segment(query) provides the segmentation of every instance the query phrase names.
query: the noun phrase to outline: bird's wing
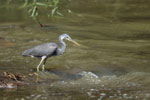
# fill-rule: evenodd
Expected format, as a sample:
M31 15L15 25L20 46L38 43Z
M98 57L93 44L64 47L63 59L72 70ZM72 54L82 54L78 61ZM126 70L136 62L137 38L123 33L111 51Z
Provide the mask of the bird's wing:
M58 47L56 43L46 43L39 45L32 48L24 51L24 55L26 52L26 56L32 56L39 57L46 56L50 56L55 55L56 51L56 50Z

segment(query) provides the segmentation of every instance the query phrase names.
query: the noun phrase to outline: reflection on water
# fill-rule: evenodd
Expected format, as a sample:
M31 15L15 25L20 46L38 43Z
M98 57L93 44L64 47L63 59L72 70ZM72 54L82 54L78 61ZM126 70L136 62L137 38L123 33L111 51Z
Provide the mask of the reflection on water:
M81 47L77 47L67 42L67 50L62 56L49 58L46 65L46 72L40 72L39 76L42 82L35 86L30 86L20 87L16 89L2 89L0 95L0 99L4 100L13 98L17 100L35 99L36 100L56 100L60 99L69 100L75 100L79 99L82 100L89 99L100 100L104 99L109 100L110 98L113 100L119 99L123 100L128 99L132 100L137 99L150 99L150 93L149 91L150 87L150 73L150 50L150 34L149 13L147 13L149 6L149 2L135 0L131 1L128 0L124 1L117 0L113 1L86 0L89 2L81 1L73 1L71 3L74 14L66 16L62 21L61 19L55 20L47 20L42 22L46 24L46 27L41 28L33 22L28 21L24 22L25 19L17 9L9 10L15 13L7 13L10 8L0 10L5 15L0 15L1 20L4 19L0 24L0 70L15 72L26 73L33 71L36 71L36 67L39 62L39 59L25 58L21 56L22 51L39 44L47 42L58 42L58 36L62 33L67 33L75 40L81 44ZM12 17L8 20L6 16ZM13 20L18 20L14 22L9 22ZM84 4L84 7L78 4Z

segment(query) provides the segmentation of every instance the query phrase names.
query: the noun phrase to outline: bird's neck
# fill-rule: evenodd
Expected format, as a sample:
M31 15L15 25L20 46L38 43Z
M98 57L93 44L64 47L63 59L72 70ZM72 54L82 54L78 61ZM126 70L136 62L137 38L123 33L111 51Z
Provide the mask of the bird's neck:
M59 37L59 44L60 46L59 51L60 55L64 53L66 48L66 43L64 42L62 37Z

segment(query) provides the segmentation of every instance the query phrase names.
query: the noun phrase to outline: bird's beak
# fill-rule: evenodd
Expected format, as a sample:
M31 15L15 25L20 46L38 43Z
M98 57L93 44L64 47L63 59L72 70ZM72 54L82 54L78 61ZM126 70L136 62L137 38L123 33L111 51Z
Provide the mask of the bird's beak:
M71 42L78 46L80 46L80 44L73 40L71 40Z

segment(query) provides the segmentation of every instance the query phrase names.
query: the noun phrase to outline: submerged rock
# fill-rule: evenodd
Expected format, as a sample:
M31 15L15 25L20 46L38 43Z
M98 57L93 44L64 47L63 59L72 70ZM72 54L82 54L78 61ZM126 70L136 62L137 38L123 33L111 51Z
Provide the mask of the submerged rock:
M0 88L17 88L18 86L27 85L31 84L38 83L38 74L36 73L34 73L26 75L16 74L8 72L2 72L2 74L0 74Z

